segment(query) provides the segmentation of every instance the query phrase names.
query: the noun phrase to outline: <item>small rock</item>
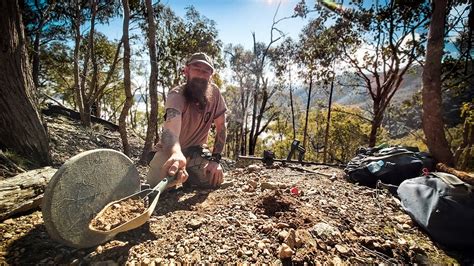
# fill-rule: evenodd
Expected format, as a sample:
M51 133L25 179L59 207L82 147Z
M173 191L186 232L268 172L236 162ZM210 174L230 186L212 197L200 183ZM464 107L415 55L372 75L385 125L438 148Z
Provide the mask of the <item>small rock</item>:
M225 181L220 185L220 189L224 189L229 187L233 187L234 186L234 182L232 181Z
M102 246L98 246L96 249L97 254L98 253L102 253L103 249L103 247Z
M333 261L331 261L333 265L337 266L338 265L344 265L342 259L336 256L331 260Z
M168 255L170 257L175 257L176 255L176 253L174 252L169 252Z
M316 248L318 245L316 241L308 230L303 229L300 229L296 230L296 235L297 239L299 239L301 243L301 245L305 245L309 247ZM298 242L297 245L298 246L299 246Z
M256 172L262 169L261 168L261 167L255 164L251 164L253 165L249 165L247 168L247 169L250 173L252 172Z
M5 233L3 236L5 237L3 238L9 239L13 237L13 235L9 233Z
M283 241L288 235L288 231L284 230L283 230L279 232L278 237L279 239Z
M284 243L288 245L291 249L295 249L296 243L296 236L295 231L294 229L290 229L287 236L284 240Z
M263 241L259 241L257 245L258 248L262 250L263 249L264 249L266 245Z
M256 189L258 185L258 183L254 180L249 180L248 183L248 185L252 187L254 189Z
M267 233L271 231L272 231L273 227L272 224L268 223L263 225L262 225L261 229L262 231Z
M284 243L278 248L278 255L280 259L282 259L291 258L294 253L294 252L289 246Z
M342 254L346 254L350 252L350 249L344 245L342 245L336 244L335 247L338 252Z
M187 241L191 244L193 244L199 242L199 237L195 236L197 237L194 237L188 240L190 241Z
M263 189L275 190L278 189L278 185L277 183L269 182L261 182L260 187Z
M244 253L243 252L240 248L237 252L237 256L240 257L242 257Z
M407 241L405 239L401 238L399 239L397 240L399 241L397 241L399 245L406 245L407 243Z
M255 190L254 188L249 185L246 185L242 186L242 191L245 192L254 192Z
M2 222L5 224L15 224L15 221L12 219L8 219Z
M249 211L249 215L250 219L254 219L253 220L257 219L257 217L254 213L250 212Z
M227 249L219 249L218 248L217 253L222 254L226 253L227 251Z
M183 256L185 253L185 248L181 246L177 248L177 251L179 256Z
M201 227L202 225L202 221L196 219L192 219L185 225L188 227L194 230L195 230Z
M411 228L411 225L410 225L406 223L404 223L403 225L402 223L402 228L406 230L407 230Z
M291 227L288 225L290 224L279 222L281 223L276 224L276 228L280 229L285 228Z
M328 224L321 222L313 226L312 230L315 231L318 236L323 238L327 240L332 239L335 237L340 237L341 235L340 231L336 228Z

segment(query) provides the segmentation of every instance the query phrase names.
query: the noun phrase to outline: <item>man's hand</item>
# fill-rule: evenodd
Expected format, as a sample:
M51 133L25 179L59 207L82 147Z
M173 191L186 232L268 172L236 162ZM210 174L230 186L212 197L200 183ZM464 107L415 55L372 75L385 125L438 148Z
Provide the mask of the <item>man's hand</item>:
M210 161L207 165L205 169L206 173L210 178L210 185L213 186L218 186L218 185L222 184L224 175L223 172L223 170L220 164L216 162Z
M176 181L171 184L175 185L186 182L189 176L186 170L185 171L186 165L186 159L184 155L180 152L174 152L170 157L163 165L163 169L167 169L167 174L171 176L175 176L176 174Z

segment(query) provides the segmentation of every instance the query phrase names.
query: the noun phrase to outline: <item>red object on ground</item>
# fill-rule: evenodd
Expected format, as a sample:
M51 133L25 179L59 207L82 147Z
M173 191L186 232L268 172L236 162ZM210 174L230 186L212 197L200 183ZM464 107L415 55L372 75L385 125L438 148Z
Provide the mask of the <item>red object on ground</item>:
M292 187L290 190L291 194L296 195L296 196L299 195L299 191L297 187Z

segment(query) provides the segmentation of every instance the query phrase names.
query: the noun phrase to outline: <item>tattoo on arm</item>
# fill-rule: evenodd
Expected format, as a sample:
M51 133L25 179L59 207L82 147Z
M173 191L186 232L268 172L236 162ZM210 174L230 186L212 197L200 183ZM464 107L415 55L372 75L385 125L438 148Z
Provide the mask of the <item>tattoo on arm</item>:
M217 134L213 151L215 153L220 153L223 151L226 140L226 129L225 127Z
M162 134L162 138L161 140L163 147L165 150L169 150L174 146L177 141L178 138L168 129L164 129Z
M176 109L172 108L167 108L166 111L166 119L164 120L169 121L177 116L181 115L181 112Z

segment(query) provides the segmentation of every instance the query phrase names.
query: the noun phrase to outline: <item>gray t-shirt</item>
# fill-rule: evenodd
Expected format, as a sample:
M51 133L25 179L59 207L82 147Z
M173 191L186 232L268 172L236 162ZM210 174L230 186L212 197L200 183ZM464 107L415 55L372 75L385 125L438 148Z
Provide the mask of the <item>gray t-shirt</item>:
M169 91L165 105L165 109L174 108L182 113L182 119L181 130L179 138L180 145L182 149L192 146L198 145L207 144L209 132L212 124L214 120L225 113L227 109L224 99L221 94L218 87L214 84L209 84L210 88L212 91L212 96L210 102L206 105L205 110L199 109L197 105L193 103L188 103L183 95L184 85L178 86Z

